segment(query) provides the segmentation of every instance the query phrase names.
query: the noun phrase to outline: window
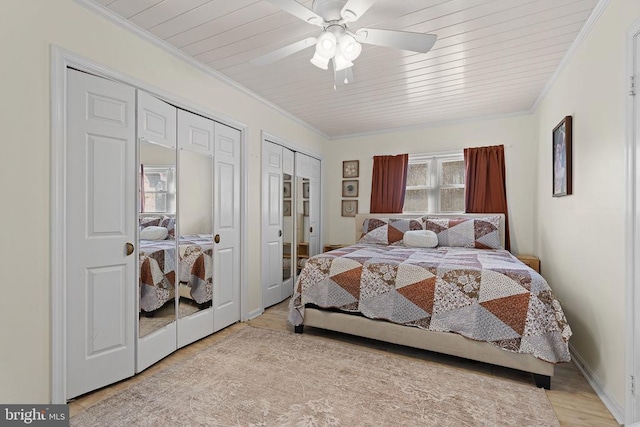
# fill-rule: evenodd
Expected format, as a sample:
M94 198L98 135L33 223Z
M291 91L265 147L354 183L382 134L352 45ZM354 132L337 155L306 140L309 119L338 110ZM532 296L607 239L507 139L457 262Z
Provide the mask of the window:
M464 212L465 169L463 155L457 154L444 156L410 155L409 160L407 182L403 212Z
M143 169L142 185L144 198L140 212L151 213L175 213L176 209L175 170L175 166L147 166L145 165Z

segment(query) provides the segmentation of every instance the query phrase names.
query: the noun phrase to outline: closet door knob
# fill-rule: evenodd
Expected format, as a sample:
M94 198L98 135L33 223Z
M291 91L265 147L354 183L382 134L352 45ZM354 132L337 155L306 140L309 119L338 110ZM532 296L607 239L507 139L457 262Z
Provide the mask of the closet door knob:
M280 238L282 235L282 230L279 230L278 235Z
M221 235L217 234L214 237L214 241L216 244L220 242L220 236Z
M128 256L132 254L134 252L135 248L133 244L129 242L127 242L125 246L126 250L126 255Z
M310 233L313 233L313 227L310 227L310 231L309 229Z

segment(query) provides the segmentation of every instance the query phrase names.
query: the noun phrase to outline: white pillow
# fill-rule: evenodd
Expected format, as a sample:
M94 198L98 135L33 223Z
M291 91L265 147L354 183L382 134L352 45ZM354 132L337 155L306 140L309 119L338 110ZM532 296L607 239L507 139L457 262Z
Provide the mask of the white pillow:
M163 240L167 238L168 234L168 230L166 227L156 226L148 226L140 231L140 240Z
M412 247L416 247L433 248L438 245L438 238L435 232L428 230L411 230L405 232L403 238L403 242L405 246Z

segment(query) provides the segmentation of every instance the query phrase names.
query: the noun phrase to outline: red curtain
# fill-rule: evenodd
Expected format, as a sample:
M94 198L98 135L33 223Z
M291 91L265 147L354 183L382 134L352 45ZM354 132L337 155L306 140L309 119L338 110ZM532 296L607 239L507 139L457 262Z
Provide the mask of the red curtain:
M465 173L466 177L465 194L465 205L467 213L505 213L505 249L510 250L510 244L506 186L505 162L504 157L504 145L464 149Z
M401 213L403 208L405 194L408 164L408 154L403 154L394 156L374 156L373 167L372 185L370 209L370 213Z

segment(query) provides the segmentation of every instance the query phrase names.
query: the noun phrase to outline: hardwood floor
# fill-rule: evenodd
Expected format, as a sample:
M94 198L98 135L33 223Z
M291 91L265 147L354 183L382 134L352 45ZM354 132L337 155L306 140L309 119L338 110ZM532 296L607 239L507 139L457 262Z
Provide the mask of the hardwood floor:
M618 424L578 370L572 363L558 365L551 383L552 390L546 392L554 410L562 426L618 426ZM179 350L137 376L80 397L70 403L70 416L74 415L97 403L170 366L180 362L204 348L240 330L248 325L280 331L293 331L293 327L287 323L287 314L288 300L266 310L264 314L246 323L235 324L213 335ZM496 376L510 380L530 384L534 384L532 375L519 371L424 351L312 328L305 328L305 334L314 334L388 353L396 357L411 357L470 370L483 374Z

